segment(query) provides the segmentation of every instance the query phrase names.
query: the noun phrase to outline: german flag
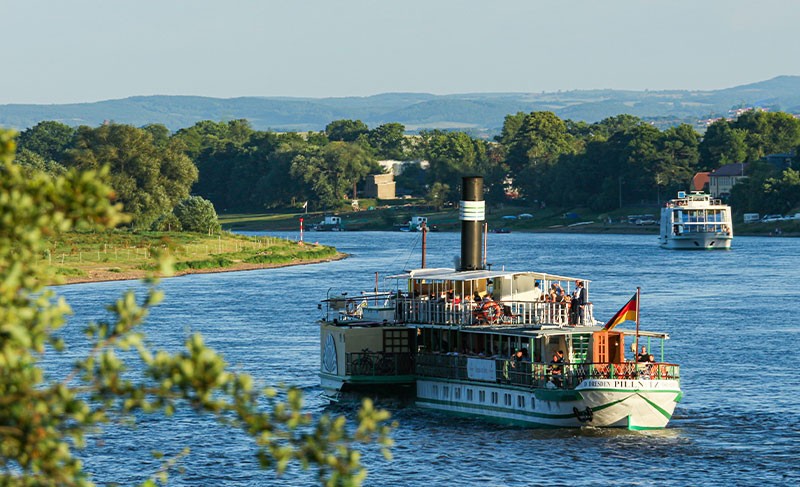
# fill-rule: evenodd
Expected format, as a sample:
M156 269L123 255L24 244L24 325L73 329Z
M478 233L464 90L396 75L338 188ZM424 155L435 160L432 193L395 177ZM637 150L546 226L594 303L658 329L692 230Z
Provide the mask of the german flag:
M638 306L638 292L604 325L603 330L608 331L612 329L617 325L628 320L635 321L637 320Z

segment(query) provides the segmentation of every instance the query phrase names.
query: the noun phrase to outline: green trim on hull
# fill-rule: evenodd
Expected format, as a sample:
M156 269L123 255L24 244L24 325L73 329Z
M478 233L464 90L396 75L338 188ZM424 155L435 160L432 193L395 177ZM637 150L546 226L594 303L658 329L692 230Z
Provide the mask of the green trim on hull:
M656 404L640 394L637 394L654 409L664 416L668 421L671 419L672 415L660 407Z

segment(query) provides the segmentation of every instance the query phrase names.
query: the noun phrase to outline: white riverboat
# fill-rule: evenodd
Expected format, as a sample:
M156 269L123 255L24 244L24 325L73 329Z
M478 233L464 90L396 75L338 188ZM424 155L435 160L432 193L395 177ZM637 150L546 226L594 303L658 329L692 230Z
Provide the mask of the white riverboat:
M462 256L458 269L423 268L406 271L385 278L392 286L380 291L376 275L374 289L364 293L342 293L326 297L321 307L321 385L332 399L350 392L403 392L414 394L417 406L458 414L482 417L490 420L531 427L616 427L632 429L657 429L666 427L681 396L679 366L665 359L667 334L638 329L638 294L604 325L596 321L589 296L590 280L534 271L517 272L482 268L480 254L483 214L481 178L465 178L464 200L461 204ZM616 329L616 324L636 317L636 329ZM648 348L641 361L627 347Z
M679 250L697 250L730 249L733 235L731 208L720 200L701 192L693 192L688 195L684 192L678 192L678 198L670 200L661 211L659 243L663 248Z

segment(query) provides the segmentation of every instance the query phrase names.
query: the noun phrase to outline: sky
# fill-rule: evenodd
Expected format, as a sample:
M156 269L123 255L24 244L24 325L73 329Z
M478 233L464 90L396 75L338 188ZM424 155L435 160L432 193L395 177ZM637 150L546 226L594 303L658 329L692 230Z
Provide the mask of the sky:
M193 95L226 98L245 96L338 97L397 92L445 94L480 92L544 92L590 89L653 90L671 89L714 90L765 80L781 75L800 75L797 28L800 23L800 2L792 0L299 0L48 0L0 0L0 104L17 103L51 104L96 101L142 95Z

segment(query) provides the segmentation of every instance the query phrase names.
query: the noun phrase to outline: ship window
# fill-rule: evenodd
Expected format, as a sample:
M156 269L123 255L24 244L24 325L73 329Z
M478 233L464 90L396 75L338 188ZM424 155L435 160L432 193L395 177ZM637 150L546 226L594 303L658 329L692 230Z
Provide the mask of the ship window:
M410 347L409 330L401 329L403 330L384 330L383 335L383 350L387 353L405 353L410 352Z
M479 401L482 403L486 401L486 396L485 391L481 390L479 392Z
M443 389L442 397L446 399L447 398L449 397L449 387L444 386Z
M504 394L504 404L507 406L511 406L512 402L511 398L511 394Z
M461 397L461 389L459 388L454 389L455 399L460 399Z
M472 389L468 389L467 392L467 399L468 401L472 401L473 399L473 391Z
M491 395L491 400L492 404L497 404L499 399L499 396L497 392L492 392Z
M525 397L520 395L519 397L518 395L518 402L517 406L520 408L524 408L525 406Z

